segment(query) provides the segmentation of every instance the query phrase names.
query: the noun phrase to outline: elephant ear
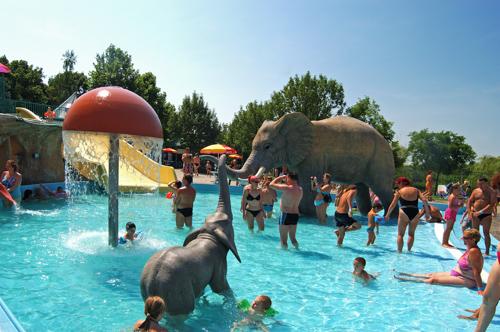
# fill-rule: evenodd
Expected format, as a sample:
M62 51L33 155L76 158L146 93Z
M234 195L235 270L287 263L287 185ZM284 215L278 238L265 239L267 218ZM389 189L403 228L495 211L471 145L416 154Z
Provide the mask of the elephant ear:
M287 147L286 150L288 166L295 166L301 163L306 157L311 149L313 141L313 125L309 119L302 113L298 112L294 112L285 115L275 122L276 131L285 138Z
M241 260L237 251L234 241L230 240L227 236L224 231L219 228L215 228L214 232L217 237L226 247L230 249L238 261L241 263Z
M193 231L187 235L183 244L184 247L192 241L198 237L202 230L200 229L198 229Z

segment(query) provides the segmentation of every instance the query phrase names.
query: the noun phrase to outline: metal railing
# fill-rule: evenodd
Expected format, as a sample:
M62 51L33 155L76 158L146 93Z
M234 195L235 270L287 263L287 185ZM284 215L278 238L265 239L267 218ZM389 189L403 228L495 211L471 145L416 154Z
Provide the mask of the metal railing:
M47 111L48 107L56 108L52 105L42 103L38 103L24 100L0 99L0 113L11 113L16 114L16 107L22 107L27 109L42 118L44 117L44 113Z

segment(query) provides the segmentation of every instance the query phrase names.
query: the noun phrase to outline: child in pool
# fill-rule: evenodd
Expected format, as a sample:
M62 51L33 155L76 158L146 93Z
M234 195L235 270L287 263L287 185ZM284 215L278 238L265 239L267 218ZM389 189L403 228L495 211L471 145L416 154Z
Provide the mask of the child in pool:
M367 246L374 244L376 238L375 231L375 227L377 230L377 235L379 230L379 225L376 219L378 216L378 212L380 212L383 208L382 204L379 202L375 202L372 207L368 214L368 228L367 226L368 237Z
M165 303L161 297L155 296L151 296L146 299L145 304L144 312L146 316L146 320L139 320L135 323L133 332L137 332L145 331L154 332L166 332L168 330L159 325L159 322L162 318L165 312L166 308Z
M119 242L120 244L124 244L128 241L133 241L137 239L138 235L136 232L136 225L132 222L128 222L126 225L126 232L123 237L121 237L119 238Z
M375 277L365 271L366 261L363 257L357 257L356 259L355 257L353 264L354 270L352 273L355 277L367 283L371 280L375 279Z
M240 321L235 323L230 331L238 331L238 328L245 326L250 326L254 328L257 328L262 331L269 331L268 329L262 321L264 318L267 310L271 308L272 302L269 296L264 295L260 295L255 298L247 312L247 317Z
M177 210L175 202L175 197L176 199L178 188L179 190L182 186L182 182L180 181L173 181L168 184L168 185L172 190L173 194L171 198L172 198L172 213L176 213Z

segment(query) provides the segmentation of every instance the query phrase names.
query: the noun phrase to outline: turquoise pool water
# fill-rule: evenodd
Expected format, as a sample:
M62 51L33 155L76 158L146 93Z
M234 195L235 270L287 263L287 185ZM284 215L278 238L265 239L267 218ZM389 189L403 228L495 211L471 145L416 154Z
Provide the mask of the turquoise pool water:
M441 248L435 237L433 224L422 224L418 227L413 253L397 254L395 250L396 226L382 226L374 247L365 247L367 236L364 226L360 231L347 234L343 248L336 247L331 217L327 226L319 226L314 219L302 218L298 228L299 250L280 250L276 219L266 221L265 233L249 233L239 213L240 195L232 195L236 243L242 260L241 265L229 252L228 257L228 280L237 298L251 300L260 293L269 294L279 315L265 322L272 331L448 331L470 331L476 323L455 319L466 308L476 308L482 299L471 290L400 282L393 278L393 271L426 272L450 270L456 262L448 251ZM154 252L164 247L182 244L187 230L176 231L169 200L159 195L141 195L120 197L120 221L122 228L127 221L133 221L147 234L144 241L132 247L107 248L107 200L105 196L90 195L75 198L72 202L51 201L26 204L18 212L0 211L0 225L2 233L0 256L0 295L27 331L130 331L134 322L143 317L143 303L140 295L139 280L143 265ZM241 316L231 303L207 289L205 296L199 300L195 312L184 322L170 322L166 324L170 331L227 331ZM218 197L217 192L199 193L193 217L195 228L203 223L205 215L213 211ZM367 286L354 281L351 276L352 262L357 255L367 258L367 271L379 274L378 280ZM452 234L452 241L463 249L463 244ZM494 259L485 260L488 271ZM491 324L500 324L498 316Z

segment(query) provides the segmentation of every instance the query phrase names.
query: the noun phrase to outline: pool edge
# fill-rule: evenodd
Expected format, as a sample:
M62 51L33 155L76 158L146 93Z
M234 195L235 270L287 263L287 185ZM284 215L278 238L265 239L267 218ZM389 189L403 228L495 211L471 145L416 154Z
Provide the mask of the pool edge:
M9 309L4 301L0 297L0 327L3 332L11 332L9 331L18 332L25 332L24 328L23 328L13 314Z

